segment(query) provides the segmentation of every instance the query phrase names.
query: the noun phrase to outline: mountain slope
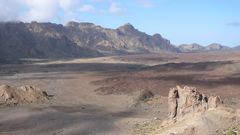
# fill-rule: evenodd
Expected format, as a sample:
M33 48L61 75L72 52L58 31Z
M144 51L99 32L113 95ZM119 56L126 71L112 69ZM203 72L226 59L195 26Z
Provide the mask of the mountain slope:
M100 26L95 25L91 23L85 23L69 22L66 27L67 32L70 37L72 37L72 40L80 46L90 46L96 48L100 51L102 52L115 53L119 52L120 53L128 53L155 52L160 52L164 51L171 52L177 52L178 50L177 48L172 45L171 45L170 41L163 38L158 34L151 36L139 31L136 29L130 24L129 23L117 28L118 29L107 29Z
M0 54L1 58L58 58L81 57L97 56L100 54L95 50L78 46L73 42L68 39L62 31L64 27L61 25L57 25L49 23L43 23L41 24L33 22L34 23L0 23Z
M161 35L157 34L151 36L137 30L131 24L127 24L120 27L116 29L110 29L101 27L96 25L92 23L86 23L70 22L65 26L60 24L48 23L41 23L33 22L29 23L15 22L9 22L5 23L0 23L0 57L3 58L65 58L86 57L99 56L102 54L113 54L134 53L157 52L155 53L164 52L178 52L178 50L175 46L171 45L170 41L161 37Z

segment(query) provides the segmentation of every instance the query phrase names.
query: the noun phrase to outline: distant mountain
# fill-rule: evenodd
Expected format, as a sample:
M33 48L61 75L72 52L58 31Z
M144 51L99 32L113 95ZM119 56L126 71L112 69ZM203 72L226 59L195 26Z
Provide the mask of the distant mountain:
M163 52L178 52L178 48L172 45L169 40L163 38L160 34L156 34L152 36L145 33L141 32L128 23L116 29L110 29L99 26L92 23L86 23L70 22L65 26L60 24L48 23L40 23L34 22L30 23L14 22L8 22L6 23L0 23L0 58L5 58L64 58L87 57L100 56L103 54L112 54L133 53L154 52L158 53Z
M216 51L225 50L229 50L232 48L225 46L224 46L220 44L217 43L213 43L213 44L208 45L205 49L209 51Z
M181 52L202 52L217 51L227 51L232 49L232 48L225 46L222 45L217 43L213 43L205 47L196 43L192 43L194 44L183 44L178 47Z
M235 50L240 50L240 45L233 48Z
M200 52L205 50L206 49L202 46L196 43L192 43L194 44L183 44L178 47L179 48L181 52Z

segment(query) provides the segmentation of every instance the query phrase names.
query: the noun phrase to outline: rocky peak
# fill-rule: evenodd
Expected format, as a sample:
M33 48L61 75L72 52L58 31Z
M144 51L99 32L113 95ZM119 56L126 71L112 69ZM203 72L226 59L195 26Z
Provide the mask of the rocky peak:
M153 38L161 38L163 37L159 34L157 33L153 35Z
M223 103L220 97L218 96L208 96L202 93L201 93L194 87L184 86L186 87L182 88L179 86L174 87L176 88L171 88L169 92L168 100L169 114L169 118L172 119L173 119L184 116L185 115L198 112L204 112L208 110L210 108L215 108L219 106L219 105Z
M117 28L119 30L124 33L132 33L137 31L134 27L134 26L129 23L128 23L124 24L124 25Z

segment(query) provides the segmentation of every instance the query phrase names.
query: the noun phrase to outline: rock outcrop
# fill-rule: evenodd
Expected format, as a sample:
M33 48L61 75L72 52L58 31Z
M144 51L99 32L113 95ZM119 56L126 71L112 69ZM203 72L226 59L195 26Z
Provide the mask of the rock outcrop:
M145 90L141 90L138 95L137 98L138 96L138 100L142 101L147 99L155 97L154 96L154 95L151 91Z
M190 87L186 86L183 88L182 88L179 86L170 89L168 99L169 113L169 117L170 119L174 119L178 117L181 117L187 114L190 114L196 112L204 112L210 108L215 108L222 104L223 102L219 96L211 96L209 97L204 94L199 92L195 87Z
M41 91L39 88L32 86L27 85L25 86L17 87L17 88L9 86L10 85L0 85L0 105L15 105L25 103L34 103L43 102L49 100L49 96L45 91Z

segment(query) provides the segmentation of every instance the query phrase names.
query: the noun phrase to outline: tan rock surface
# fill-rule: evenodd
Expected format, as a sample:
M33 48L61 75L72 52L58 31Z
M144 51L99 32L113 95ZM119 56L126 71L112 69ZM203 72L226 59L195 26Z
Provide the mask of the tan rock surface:
M42 91L38 88L34 86L27 85L19 87L18 88L12 87L8 85L1 85L0 88L0 105L14 105L22 103L32 103L46 101L49 99L49 95L44 91Z
M176 86L176 88L171 88L169 92L168 102L169 110L169 118L172 119L176 118L177 117L181 117L187 114L193 113L196 112L205 112L207 109L211 108L215 108L222 104L223 103L220 97L218 96L211 96L209 97L204 94L200 93L195 87L184 86L186 87L182 88L180 86Z

